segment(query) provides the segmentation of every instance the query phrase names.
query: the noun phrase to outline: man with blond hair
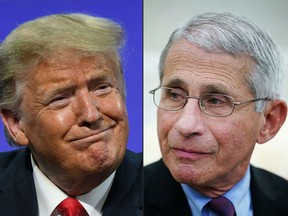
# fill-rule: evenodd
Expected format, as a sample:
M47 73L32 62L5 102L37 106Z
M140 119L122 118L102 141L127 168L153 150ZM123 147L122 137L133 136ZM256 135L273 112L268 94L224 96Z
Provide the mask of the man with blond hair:
M142 156L126 150L128 135L128 120L125 101L125 84L123 75L119 50L123 44L123 29L116 23L108 19L95 17L83 14L55 14L30 21L21 25L10 34L3 42L0 47L0 108L7 139L10 144L23 147L22 149L0 154L0 209L1 215L23 216L72 215L104 215L141 215L142 203L142 186L141 182Z

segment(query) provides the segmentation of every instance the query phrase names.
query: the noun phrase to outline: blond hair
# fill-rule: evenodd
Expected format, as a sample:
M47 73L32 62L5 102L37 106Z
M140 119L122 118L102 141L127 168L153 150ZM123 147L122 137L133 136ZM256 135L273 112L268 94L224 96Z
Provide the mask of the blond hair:
M119 50L124 43L124 32L120 25L108 19L104 18L95 17L83 14L56 14L43 17L24 23L10 33L0 46L0 109L6 109L15 111L21 100L23 89L25 85L25 78L28 72L36 68L39 62L44 59L47 59L55 54L60 55L71 51L80 57L85 56L93 56L102 53L112 55L119 64L119 71L122 72ZM122 84L121 91L125 95L124 79L122 75L120 83Z
M83 14L56 14L43 17L24 23L10 33L0 46L0 107L1 111L8 110L12 111L16 117L20 115L21 111L19 110L25 85L29 82L28 77L28 73L36 68L41 61L64 56L72 52L75 56L80 58L85 57L92 57L101 54L109 55L117 62L119 71L115 71L117 78L120 92L125 98L125 84L122 69L119 49L124 45L124 32L120 25L108 19L104 18L95 17ZM17 145L10 136L6 128L5 129L6 138L10 145Z

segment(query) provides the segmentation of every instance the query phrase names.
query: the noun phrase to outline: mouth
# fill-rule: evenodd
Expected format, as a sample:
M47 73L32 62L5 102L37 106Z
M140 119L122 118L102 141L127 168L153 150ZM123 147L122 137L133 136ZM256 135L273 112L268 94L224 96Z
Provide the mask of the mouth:
M202 151L195 150L182 148L171 148L172 151L177 158L182 160L186 160L193 161L210 156L211 153Z
M78 136L76 136L69 140L71 143L78 144L82 145L89 144L89 145L94 143L107 140L108 137L111 136L111 131L112 127L108 127L100 130L88 132Z

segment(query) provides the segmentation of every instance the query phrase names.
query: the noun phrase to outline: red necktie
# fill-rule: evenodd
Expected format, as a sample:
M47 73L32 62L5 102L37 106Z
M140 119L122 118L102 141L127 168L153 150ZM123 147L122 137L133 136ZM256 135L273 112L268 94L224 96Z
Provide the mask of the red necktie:
M217 213L218 216L234 216L236 215L234 207L231 201L225 197L223 196L219 196L221 197L214 198L209 202L206 205L210 210L216 213Z
M64 199L54 210L51 215L52 216L89 216L85 209L77 199L71 197L67 197L69 198Z

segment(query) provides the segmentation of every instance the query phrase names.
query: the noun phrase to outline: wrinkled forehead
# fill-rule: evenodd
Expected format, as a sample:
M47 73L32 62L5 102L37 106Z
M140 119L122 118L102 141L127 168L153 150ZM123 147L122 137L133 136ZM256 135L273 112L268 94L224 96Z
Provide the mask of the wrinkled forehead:
M57 67L61 67L70 66L74 64L74 62L89 62L90 64L101 65L109 65L114 68L120 67L120 61L117 53L115 52L110 52L88 53L75 50L67 50L63 52L59 51L56 51L48 54L42 57L40 57L41 61L40 63L45 64L48 66Z
M48 73L53 76L53 74L58 77L59 73L65 74L69 74L74 77L82 75L88 75L92 76L93 74L101 71L106 72L112 73L116 78L121 75L121 70L117 56L108 53L100 53L95 55L87 54L86 55L73 52L69 53L65 52L62 53L57 52L44 56L46 57L40 57L38 63L34 68L31 74L27 76L31 78L38 76L44 76Z
M251 73L254 63L253 59L251 57L244 55L233 55L225 53L215 53L209 52L199 47L184 39L177 41L170 47L165 60L165 64L163 68L163 74L161 82L161 85L168 85L172 87L180 85L185 85L192 88L196 88L198 86L206 86L221 89L226 86L231 89L235 89L241 86L248 89L247 78Z

